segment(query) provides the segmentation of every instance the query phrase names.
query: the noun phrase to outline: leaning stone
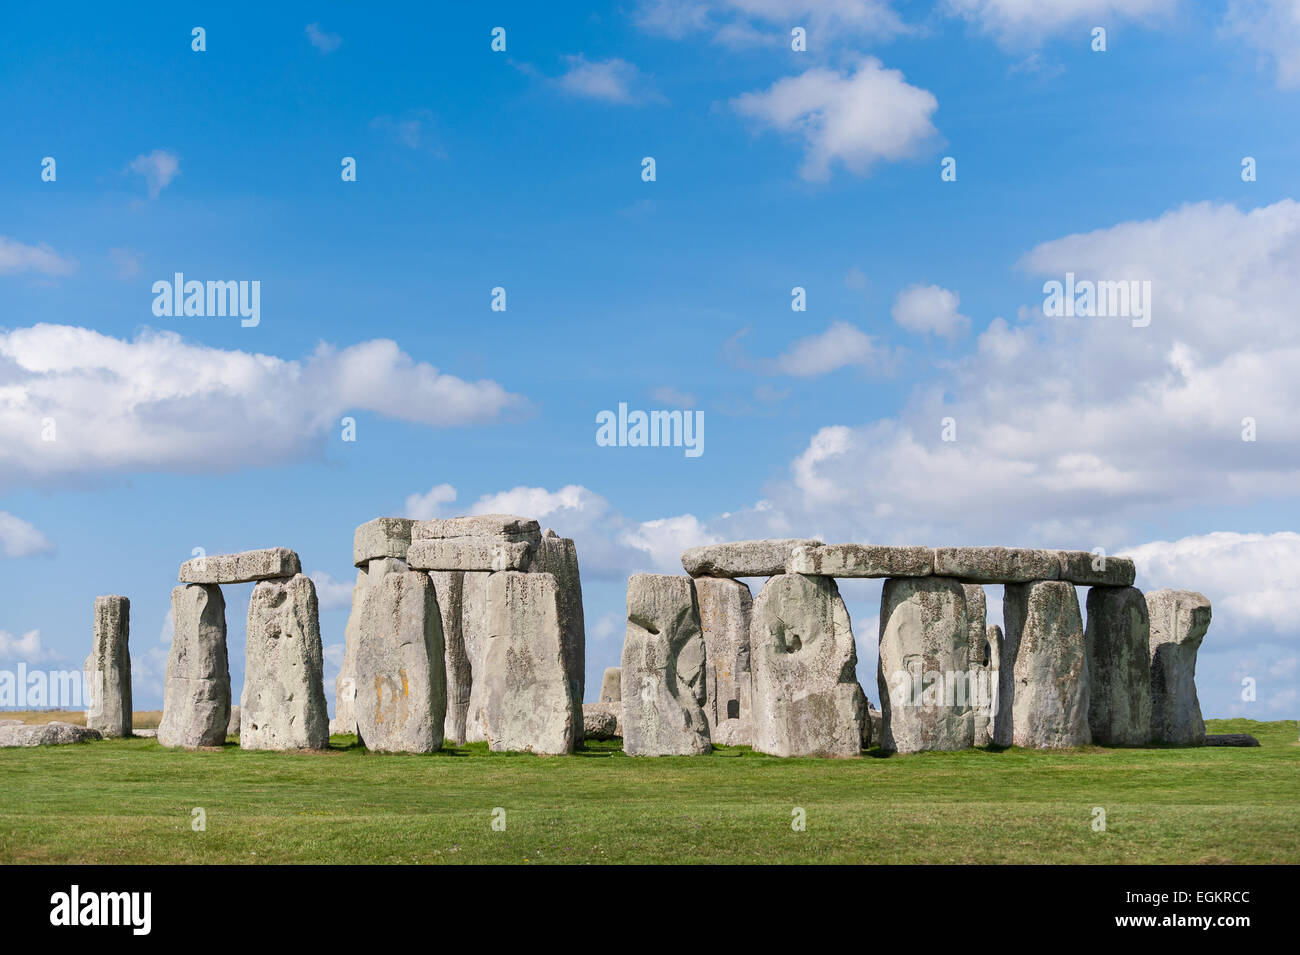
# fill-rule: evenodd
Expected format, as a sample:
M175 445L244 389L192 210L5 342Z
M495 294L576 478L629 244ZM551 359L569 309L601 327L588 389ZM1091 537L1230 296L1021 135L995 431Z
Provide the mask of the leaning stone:
M159 744L170 747L194 748L223 745L230 717L230 682L226 640L225 603L220 587L214 585L184 584L173 589L171 599L174 633L169 653L165 677L163 711L157 734Z
M466 741L466 719L472 686L472 669L463 639L462 626L464 573L457 571L430 571L429 576L433 584L440 615L444 648L444 667L446 678L446 710L443 732L444 737L458 746Z
M232 705L227 730L227 736L239 736L241 729L240 725L241 717L241 707L238 705Z
M1235 747L1257 747L1261 745L1257 738L1249 734L1206 734L1204 741L1204 746Z
M1135 579L1135 566L1132 560L1126 558L1098 555L1084 551L1059 551L1060 578L1081 586L1098 586L1131 587Z
M85 678L90 697L86 718L86 727L99 731L104 737L128 737L132 730L132 700L131 663L129 649L129 598L117 595L106 595L95 598L92 651L85 662Z
M179 579L181 583L210 584L233 584L254 582L259 580L291 577L301 572L300 559L294 551L281 547L223 555L213 555L195 558L185 562L180 568Z
M387 574L408 572L409 567L404 560L396 558L375 558L359 569L352 593L350 613L345 628L345 646L343 662L336 678L335 693L335 717L330 723L330 733L357 734L357 727L354 703L356 695L355 664L357 649L360 637L360 625L363 599L367 587L374 581Z
M705 714L708 721L711 741L725 745L749 745L752 740L750 649L750 634L752 599L749 586L730 578L700 577L695 579L700 619L706 650L706 693Z
M1151 739L1150 654L1150 628L1147 604L1140 590L1130 587L1097 586L1090 589L1087 598L1087 621L1085 635L1090 686L1089 720L1092 742L1104 746L1142 746Z
M55 721L45 724L26 724L16 721L0 721L0 747L31 747L79 743L102 739L102 734L97 730L59 721Z
M405 559L409 549L414 521L402 518L381 517L358 526L354 533L354 565L359 568L365 567L369 561L382 558Z
M917 546L898 546L849 544L798 546L793 549L787 572L844 578L928 577L933 572L934 552L932 548Z
M1211 604L1204 595L1192 591L1163 589L1146 594L1150 625L1151 729L1154 741L1179 744L1200 744L1206 736L1195 685L1195 670L1197 653L1211 620Z
M619 718L620 706L618 702L583 703L582 710L584 729L584 740L607 740L621 737L622 733Z
M766 577L785 573L795 547L818 547L822 542L811 539L765 539L700 546L688 549L682 554L682 566L691 577L707 576L728 578L745 577Z
M543 754L571 753L581 741L581 708L572 698L572 676L568 671L561 616L559 584L553 574L508 572L492 574L488 579L488 634L482 669L482 715L491 751L522 751Z
M412 532L412 540L488 537L514 542L525 542L534 546L540 541L541 537L538 521L512 515L472 515L447 519L436 519L415 523Z
M253 589L248 611L245 677L240 707L240 748L254 750L326 749L329 741L329 721L323 683L323 654L320 634L317 597L313 581L302 573L288 579L260 581Z
M368 586L363 601L357 657L357 686L356 709L359 734L368 749L383 752L432 752L442 747L446 710L446 693L442 623L434 585L426 573L405 572L383 575Z
M556 577L559 593L560 624L563 638L562 645L565 655L565 667L571 678L571 694L575 707L575 725L582 725L581 705L585 694L585 623L578 558L573 540L556 536L552 532L551 536L542 537L535 547L529 573L549 573Z
M991 730L996 702L996 686L997 674L992 664L992 650L988 637L987 614L987 600L982 584L963 584L969 629L970 669L969 693L974 713L974 729L973 746L983 746L991 742Z
M1005 634L1000 665L999 709L995 727L1000 743L1009 729L1010 743L1024 748L1059 748L1081 746L1092 742L1088 721L1089 699L1089 676L1082 621L1074 585L1061 581L1036 581L1006 586L1004 597Z
M969 618L966 593L960 581L945 577L887 579L884 585L881 601L878 680L882 717L881 747L886 751L908 753L926 750L955 750L971 748L975 740L975 709L970 696L970 680L973 625ZM981 615L979 633L982 648L983 632Z
M1007 584L1043 580L1058 580L1062 568L1056 551L1016 548L993 547L942 547L935 550L934 575L955 578L972 583L998 583Z
M753 750L779 756L859 756L867 708L865 696L856 678L856 651L848 612L833 578L787 574L770 578L753 604L751 638Z
M468 572L464 574L462 602L462 636L467 657L470 661L472 682L466 721L466 742L486 742L488 738L482 711L483 683L483 654L487 648L488 618L488 581L491 575L485 572Z
M602 680L599 702L606 703L616 703L621 701L621 669L617 667L610 667L605 669Z
M406 559L413 569L428 570L479 572L496 572L510 570L522 571L529 569L533 546L523 541L512 541L487 537L459 537L413 540Z
M706 652L695 588L691 578L675 575L633 574L627 583L627 625L621 665L621 706L625 754L634 756L692 755L708 753L711 748L708 722L704 710L706 702Z

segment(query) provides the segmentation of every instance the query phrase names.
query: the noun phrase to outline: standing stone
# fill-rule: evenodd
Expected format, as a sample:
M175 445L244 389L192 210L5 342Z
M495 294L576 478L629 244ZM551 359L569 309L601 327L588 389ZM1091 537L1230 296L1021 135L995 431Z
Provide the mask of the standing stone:
M1195 669L1197 652L1211 621L1211 602L1203 595L1193 591L1163 589L1146 595L1150 625L1151 733L1155 741L1180 744L1199 744L1205 742L1205 730L1195 686Z
M616 703L621 701L621 667L608 667L603 674L599 702L604 703Z
M482 715L491 751L520 751L556 755L572 752L582 741L582 713L580 700L575 706L563 632L560 587L553 574L506 571L488 577L488 632L482 667Z
M585 624L578 559L573 539L557 537L549 528L538 541L529 571L533 573L548 573L555 576L559 590L560 619L566 670L570 674L571 684L570 692L575 704L575 725L581 728L584 724L581 708L585 693Z
M241 702L240 745L243 749L285 750L298 749L326 749L329 741L328 715L323 683L323 657L319 626L317 594L312 580L301 573L290 578L260 581L253 589L248 612L245 678Z
M708 753L711 748L708 722L704 709L706 702L706 651L695 587L690 578L676 575L633 574L627 584L627 624L620 675L624 752L630 756L691 755Z
M1088 593L1085 637L1090 685L1089 724L1093 742L1104 746L1142 746L1151 739L1150 652L1150 627L1147 603L1141 591L1132 587L1093 586Z
M407 572L409 568L405 561L398 558L373 558L358 570L357 578L353 589L350 613L345 628L345 646L343 662L336 680L335 718L329 726L332 733L357 734L358 730L354 704L357 688L355 676L356 670L356 654L360 636L360 626L363 600L367 588L371 582L387 574ZM379 522L371 522L358 529L358 535L364 529ZM392 521L398 519L377 519L381 521Z
M1088 719L1090 689L1082 620L1073 583L1049 580L1006 585L1004 600L1004 617L1006 628L1000 665L999 707L996 727L999 743L1029 748L1060 748L1087 745L1091 740Z
M433 584L440 615L444 649L444 667L446 678L446 712L443 731L444 737L458 746L466 742L466 719L472 685L472 671L463 638L462 626L464 573L456 571L430 571L429 576Z
M486 572L466 572L463 577L462 594L462 638L471 668L471 690L467 712L465 736L466 742L486 742L488 738L482 710L483 688L483 655L487 647L488 617L488 582L491 575Z
M705 714L708 719L711 742L724 745L749 745L752 740L750 652L750 634L752 599L748 586L733 579L700 576L695 583L707 661Z
M904 753L926 750L955 750L973 747L975 740L975 709L970 693L971 649L976 625L981 651L984 642L983 607L978 605L976 621L970 619L966 590L960 582L949 577L887 578L882 591L878 677L882 716L881 748ZM983 591L977 586L978 604L982 605Z
M969 692L974 714L973 746L983 746L991 742L991 730L996 702L996 685L997 675L992 662L992 650L988 638L987 613L987 599L982 584L962 584L966 602L966 612L970 635L970 673Z
M92 651L85 662L85 677L90 696L85 726L100 732L103 737L127 737L132 733L132 703L131 666L129 650L129 599L123 596L109 595L95 598Z
M362 605L356 662L357 686L356 709L359 734L368 749L383 752L431 752L441 748L446 711L446 691L441 617L433 583L427 574L408 571L380 575L369 583Z
M163 746L193 748L219 746L224 743L230 714L230 682L226 641L225 604L219 585L187 584L174 588L171 597L174 632L166 669L163 712L156 739Z
M856 651L848 612L833 578L783 573L768 580L753 603L751 625L752 709L753 749L776 756L859 756L868 705L856 677Z
M241 732L241 728L240 724L241 718L241 707L238 705L232 705L230 709L230 716L227 727L226 736L239 736Z
M986 737L976 739L976 745L996 744L998 739L997 722L1000 707L999 698L1001 687L1000 666L1004 641L1003 631L1001 625L989 625L986 629L986 639L989 661L989 676L990 711L988 720Z

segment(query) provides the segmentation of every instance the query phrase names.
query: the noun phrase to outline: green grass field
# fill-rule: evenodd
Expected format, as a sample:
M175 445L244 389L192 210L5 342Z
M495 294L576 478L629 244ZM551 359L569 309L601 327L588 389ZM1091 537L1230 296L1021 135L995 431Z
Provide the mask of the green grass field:
M0 752L0 863L583 863L635 862L802 863L1294 863L1300 860L1300 751L1297 722L1213 721L1209 732L1252 732L1262 747L1120 750L1092 747L1068 751L979 750L883 758L876 751L856 760L776 759L733 747L703 758L626 758L615 743L593 743L576 756L555 758L489 753L482 743L422 756L371 754L338 736L325 754L245 752L234 745L206 752L168 751L149 738ZM1105 810L1105 832L1093 831L1094 806ZM193 809L203 808L207 831L193 831ZM792 828L796 808L805 811L806 831ZM497 808L504 810L504 831L492 828Z

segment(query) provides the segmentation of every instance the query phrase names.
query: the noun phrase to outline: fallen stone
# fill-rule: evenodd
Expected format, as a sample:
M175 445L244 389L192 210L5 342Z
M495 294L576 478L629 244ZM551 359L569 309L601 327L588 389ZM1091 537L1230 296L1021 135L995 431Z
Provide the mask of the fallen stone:
M1249 734L1206 734L1204 741L1204 746L1239 747L1257 747L1261 745L1257 738Z
M1061 562L1057 551L1017 548L993 547L942 547L935 550L934 575L956 578L969 583L997 583L1008 584L1042 580L1058 580L1061 570Z
M225 605L220 587L215 585L184 584L172 589L171 601L174 632L165 673L163 712L157 733L159 744L169 747L194 748L223 745L230 718L230 682L226 638Z
M584 729L584 740L606 740L622 737L622 733L619 717L621 705L617 702L583 703L582 710Z
M375 558L359 569L352 593L351 607L345 630L345 647L343 661L336 679L335 690L335 717L330 723L330 733L358 734L354 702L356 696L355 663L360 634L361 611L365 592L371 581L376 580L387 574L408 572L409 567L404 560L396 558Z
M1151 734L1155 741L1179 744L1201 744L1206 736L1195 685L1195 670L1197 653L1211 621L1211 602L1203 595L1193 591L1164 589L1146 594L1150 629Z
M383 558L405 559L410 545L414 521L402 518L380 517L358 526L354 533L354 565L361 569L373 560Z
M556 536L552 532L551 536L542 537L534 549L529 573L550 573L556 578L558 587L562 645L565 656L565 667L571 678L571 694L575 707L575 725L582 726L581 706L585 693L585 623L578 558L573 540Z
M1005 587L1004 618L1006 625L1001 660L998 715L994 726L1001 746L1009 730L1010 743L1024 748L1059 748L1079 746L1092 742L1088 721L1089 699L1089 676L1082 621L1074 585L1063 581L1035 581Z
M64 722L56 721L45 724L25 724L18 721L0 721L0 747L31 747L79 743L102 739L102 734L96 730Z
M848 612L833 578L785 574L770 578L755 599L752 612L751 647L753 750L779 756L859 756L868 705L855 673L857 656Z
M489 537L512 542L525 542L534 547L540 541L541 537L538 521L512 515L473 515L446 519L436 519L416 523L412 530L412 540Z
M232 704L226 734L228 736L239 736L241 729L240 725L241 717L241 706Z
M1089 722L1092 742L1105 746L1142 746L1151 740L1150 651L1150 628L1147 604L1141 591L1132 587L1095 586L1088 591L1085 639L1090 687Z
M413 540L406 560L412 568L422 570L482 572L523 571L528 569L532 555L532 545L523 541L510 541L498 538L482 537L457 537Z
M96 596L94 607L92 650L84 665L86 685L89 693L86 726L101 733L105 737L129 737L132 730L132 700L131 663L129 649L129 598L117 595Z
M455 571L430 571L429 576L433 584L440 615L444 649L444 665L446 688L446 709L443 732L444 738L459 746L466 742L466 719L472 686L472 673L471 662L467 654L462 629L464 572Z
M606 703L616 703L621 701L621 667L610 667L605 669L602 679L599 702Z
M820 541L809 539L765 539L700 546L687 549L682 556L682 564L687 573L693 577L707 576L727 578L748 577L766 577L785 573L795 547L813 547L821 545Z
M299 557L294 551L281 547L223 555L212 555L194 558L182 564L179 574L180 583L211 584L233 584L254 582L266 579L289 578L302 572Z
M145 728L143 729L133 729L133 736L141 738L157 738L157 728Z
M704 710L706 702L706 652L695 588L691 578L676 575L632 574L627 584L627 625L621 665L621 706L625 754L632 756L696 755L711 751L708 722Z
M798 546L793 549L787 572L846 578L922 577L933 574L934 550L928 547L849 544Z
M1081 586L1098 586L1131 587L1135 579L1135 565L1131 559L1098 555L1085 551L1059 551L1060 571L1059 579L1066 580Z
M749 587L739 581L727 578L699 577L694 580L700 620L706 652L706 701L704 709L712 742L724 745L749 745L752 741L750 634L752 599Z

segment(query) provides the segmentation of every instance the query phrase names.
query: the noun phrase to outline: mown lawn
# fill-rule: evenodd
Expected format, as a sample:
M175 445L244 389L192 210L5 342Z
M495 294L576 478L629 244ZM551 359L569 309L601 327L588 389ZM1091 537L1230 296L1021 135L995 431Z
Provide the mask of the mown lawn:
M482 743L422 756L370 754L340 735L325 754L244 752L234 744L209 752L168 751L149 738L36 749L0 749L0 863L370 863L803 862L870 863L1026 862L1033 863L1294 863L1300 860L1300 748L1297 722L1209 721L1209 732L1249 732L1261 739L1261 748L1034 751L973 751L845 760L776 759L733 747L707 757L631 759L612 744L593 743L576 756L559 758L489 753ZM1095 807L1105 810L1105 832L1093 831ZM206 831L193 831L195 808L204 809ZM791 827L799 808L807 819L805 832Z

